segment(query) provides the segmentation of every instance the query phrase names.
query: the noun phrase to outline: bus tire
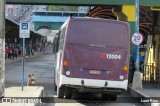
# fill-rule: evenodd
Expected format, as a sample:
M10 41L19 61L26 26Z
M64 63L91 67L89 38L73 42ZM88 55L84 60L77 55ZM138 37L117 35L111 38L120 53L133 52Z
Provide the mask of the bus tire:
M62 87L58 87L57 92L58 99L59 98L63 98L64 96L64 86L60 86Z
M107 94L102 94L102 100L108 100L109 99L109 95Z
M68 87L65 87L64 95L66 99L71 99L72 95L72 88Z

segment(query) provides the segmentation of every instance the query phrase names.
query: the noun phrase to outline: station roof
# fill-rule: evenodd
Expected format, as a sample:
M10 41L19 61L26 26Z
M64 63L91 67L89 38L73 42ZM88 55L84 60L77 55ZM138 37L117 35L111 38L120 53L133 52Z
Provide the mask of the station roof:
M41 5L41 4L44 5L53 5L51 4L56 5L71 5L90 6L110 5L135 5L135 0L6 0L6 3L9 4L34 4L38 5L36 4ZM160 0L139 0L141 6L159 6L160 2Z
M5 37L10 38L16 38L14 37L19 38L19 23L16 22L7 18L5 18L6 22L5 31ZM30 38L32 38L36 36L41 36L41 35L33 31L30 31Z

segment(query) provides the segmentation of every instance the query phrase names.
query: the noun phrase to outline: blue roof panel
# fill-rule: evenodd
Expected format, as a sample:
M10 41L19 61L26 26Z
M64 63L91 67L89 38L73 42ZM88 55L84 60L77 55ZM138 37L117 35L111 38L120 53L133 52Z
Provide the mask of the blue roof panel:
M33 21L44 22L64 22L70 17L66 17L62 16L64 17L60 16L33 16L32 19Z

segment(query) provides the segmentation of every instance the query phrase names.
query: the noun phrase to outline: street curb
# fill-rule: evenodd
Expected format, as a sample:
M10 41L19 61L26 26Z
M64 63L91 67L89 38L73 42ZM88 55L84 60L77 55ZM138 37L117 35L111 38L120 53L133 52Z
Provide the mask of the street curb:
M152 98L152 97L141 92L136 91L136 89L132 89L129 87L128 86L128 90L131 95L131 96L136 97L140 97L136 99L138 99L142 98L144 101L144 99L148 100L148 98ZM160 106L160 103L142 103L146 106ZM141 101L141 100L140 99L140 101ZM159 102L160 102L160 101L159 100Z

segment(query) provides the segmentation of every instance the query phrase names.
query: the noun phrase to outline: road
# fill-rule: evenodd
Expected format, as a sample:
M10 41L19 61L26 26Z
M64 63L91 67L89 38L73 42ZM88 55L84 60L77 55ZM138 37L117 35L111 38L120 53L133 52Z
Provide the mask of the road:
M137 102L136 98L132 98L127 92L125 92L118 96L118 97L117 101L113 103L109 101L102 101L99 94L81 94L74 92L73 98L72 100L66 99L58 99L54 90L53 82L54 78L53 70L54 62L54 55L52 52L52 45L50 45L45 52L46 53L42 53L39 57L31 59L25 61L25 86L26 84L28 75L34 73L36 77L36 85L44 86L44 90L46 98L47 97L51 97L52 100L53 98L55 103L51 103L43 104L45 106L65 106L66 104L71 106L75 105L73 106L103 106L107 105L112 106L143 106L143 104ZM22 64L20 63L12 63L14 64L6 65L6 87L15 86L21 86L22 76Z

